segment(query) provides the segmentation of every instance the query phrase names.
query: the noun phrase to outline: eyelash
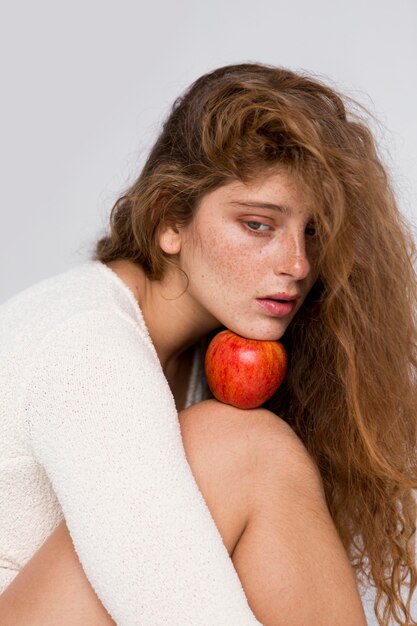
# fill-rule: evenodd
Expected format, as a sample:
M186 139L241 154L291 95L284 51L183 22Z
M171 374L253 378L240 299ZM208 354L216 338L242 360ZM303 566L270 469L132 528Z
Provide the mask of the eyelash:
M249 224L253 224L269 226L267 224L251 220L249 221L245 221L242 223L246 225ZM258 231L254 230L248 226L246 229L247 230L253 234L258 235L262 232L267 232L265 231Z
M268 231L258 231L254 230L247 226L246 230L249 230L250 233L255 235L256 236L260 235ZM263 225L268 226L268 225L264 223L251 220L249 221L244 221L243 224L252 224ZM314 234L312 236L313 238L316 234L316 232L314 228L315 227L310 227L309 230L314 230Z

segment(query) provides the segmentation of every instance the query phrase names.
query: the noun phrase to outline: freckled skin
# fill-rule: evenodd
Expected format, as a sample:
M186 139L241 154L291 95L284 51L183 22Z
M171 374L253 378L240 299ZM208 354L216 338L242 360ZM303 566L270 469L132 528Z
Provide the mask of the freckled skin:
M314 271L315 250L311 243L306 243L305 227L308 220L308 208L287 175L282 172L273 175L255 185L247 186L239 182L230 183L206 195L201 202L192 225L199 237L199 245L188 248L187 241L183 242L181 257L182 266L190 278L189 294L226 327L243 336L254 339L279 339L298 310L317 277ZM263 297L276 292L301 293L301 297L291 315L279 318L273 317L256 303L256 297ZM260 208L232 207L227 203L235 199L266 201L291 205L294 214L290 217ZM269 226L269 232L264 225L262 235L251 234L241 222L255 220Z
M259 340L279 340L296 314L316 279L315 264L317 249L315 239L306 235L306 227L310 220L309 206L288 174L282 170L266 176L249 186L235 180L203 196L191 223L185 227L166 227L161 233L159 243L162 249L172 256L189 278L188 290L184 274L176 268L169 267L161 281L150 281L142 268L126 260L116 260L108 264L132 290L138 302L163 369L169 379L174 380L181 369L181 354L208 333L223 326L244 337ZM292 313L284 317L274 317L256 303L256 298L267 296L278 291L301 295ZM231 204L244 201L283 204L290 206L291 216L269 209ZM253 233L253 221L261 224Z

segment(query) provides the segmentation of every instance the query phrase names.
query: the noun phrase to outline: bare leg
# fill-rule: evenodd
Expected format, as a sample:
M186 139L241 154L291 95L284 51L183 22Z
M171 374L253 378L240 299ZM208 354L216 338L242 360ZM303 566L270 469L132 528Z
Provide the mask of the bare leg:
M366 624L350 566L326 508L318 474L302 445L288 426L276 416L264 409L245 411L209 399L179 413L181 432L188 461L241 580L250 605L258 620L268 626L315 626L319 625L360 626ZM64 521L22 570L0 598L0 623L4 626L67 626L106 626L115 624L94 592L79 562Z
M0 597L0 625L5 626L65 626L115 626L114 622L97 596L86 577L73 546L65 521L59 525L6 589Z
M353 570L328 510L320 473L301 441L284 421L265 409L242 411L223 405L219 421L219 403L207 400L183 416L182 428L183 438L187 442L187 428L193 435L186 449L190 462L197 458L193 472L203 470L198 482L205 486L204 495L223 538L227 537L227 528L234 519L233 534L227 546L253 612L259 621L266 626L367 626Z
M258 620L266 626L366 626L366 620L356 582L355 575L329 512L319 471L303 445L288 425L265 413L262 417L265 439L253 448L253 487L250 501L249 522L232 555L232 559L246 593L250 605Z

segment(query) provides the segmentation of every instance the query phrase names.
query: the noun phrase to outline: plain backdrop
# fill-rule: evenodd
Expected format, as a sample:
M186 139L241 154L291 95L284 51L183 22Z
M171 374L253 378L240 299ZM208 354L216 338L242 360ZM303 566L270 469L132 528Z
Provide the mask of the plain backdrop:
M417 2L413 0L352 0L343 3L332 0L257 0L160 2L77 0L66 2L40 0L3 4L0 29L1 87L1 192L0 303L35 282L58 273L88 259L94 240L105 229L110 208L129 182L135 179L174 99L198 76L221 65L242 62L262 62L310 72L363 103L378 120L373 129L396 191L400 207L410 220L417 220ZM378 624L368 609L369 625ZM417 598L413 606L417 615Z

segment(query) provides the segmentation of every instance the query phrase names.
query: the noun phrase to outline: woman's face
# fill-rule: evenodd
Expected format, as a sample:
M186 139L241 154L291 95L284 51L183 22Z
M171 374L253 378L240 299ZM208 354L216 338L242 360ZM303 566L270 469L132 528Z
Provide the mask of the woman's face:
M301 306L317 277L316 264L318 249L313 220L301 194L285 171L279 171L254 184L246 185L240 182L231 182L205 195L202 199L192 222L187 228L181 244L180 263L189 278L188 294L208 313L223 326L245 337L262 340L275 340L281 337ZM257 300L279 292L300 296L293 311L282 317L275 316L260 306ZM282 207L281 209L265 206L269 203Z

